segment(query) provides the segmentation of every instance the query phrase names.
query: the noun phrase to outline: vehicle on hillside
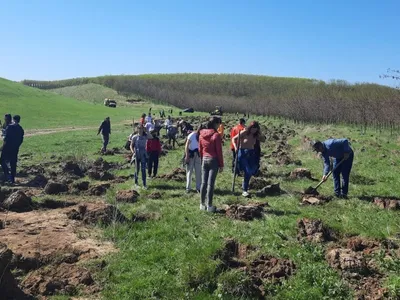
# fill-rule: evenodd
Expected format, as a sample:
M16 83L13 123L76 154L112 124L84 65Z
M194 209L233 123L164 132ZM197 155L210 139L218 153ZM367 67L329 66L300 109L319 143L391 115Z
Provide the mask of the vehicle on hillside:
M106 98L104 101L104 105L108 107L116 108L117 104L115 100L110 99Z
M217 106L215 107L216 109L214 111L210 112L210 115L215 116L221 116L223 115L222 108L221 106Z

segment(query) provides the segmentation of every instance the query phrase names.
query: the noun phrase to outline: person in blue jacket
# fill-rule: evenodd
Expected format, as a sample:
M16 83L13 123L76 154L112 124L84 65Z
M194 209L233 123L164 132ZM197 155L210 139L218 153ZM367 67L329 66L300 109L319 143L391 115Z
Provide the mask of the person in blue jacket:
M334 191L336 196L342 198L347 199L348 190L349 186L349 179L354 157L354 153L347 139L329 139L323 142L319 141L315 141L312 146L314 151L321 153L324 164L323 174L322 181L327 181L327 175L330 170L330 157L334 157L333 164L333 169ZM338 165L344 158L344 160L338 167ZM340 180L340 174L342 177L342 183Z

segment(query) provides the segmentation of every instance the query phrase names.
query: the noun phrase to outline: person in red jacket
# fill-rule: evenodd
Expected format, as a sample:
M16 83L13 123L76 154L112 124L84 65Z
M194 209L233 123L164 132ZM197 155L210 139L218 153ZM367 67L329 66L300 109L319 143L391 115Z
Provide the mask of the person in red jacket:
M236 152L235 147L232 141L233 136L234 137L240 132L245 129L245 122L246 122L244 118L242 118L239 120L239 124L232 128L230 133L231 143L230 145L232 153L232 173L234 173L235 171L235 166ZM240 174L239 173L239 167L237 166L236 170L236 175Z
M158 169L159 157L161 153L161 143L157 135L157 131L153 131L151 132L152 138L147 140L146 145L146 150L148 157L148 174L149 178L151 177L155 177L157 174Z
M222 120L218 117L211 117L207 125L207 129L203 129L200 131L199 142L199 152L202 159L202 171L201 198L200 209L209 211L210 212L215 212L216 208L212 204L215 183L218 171L222 173L224 165L222 149L222 142L221 137L217 130Z

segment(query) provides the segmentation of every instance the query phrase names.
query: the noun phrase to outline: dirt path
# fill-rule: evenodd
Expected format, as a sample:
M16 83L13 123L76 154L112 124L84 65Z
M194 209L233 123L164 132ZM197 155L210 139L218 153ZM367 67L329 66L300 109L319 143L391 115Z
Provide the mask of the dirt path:
M98 126L76 127L71 127L54 128L46 129L36 129L25 131L25 133L24 137L29 137L41 135L51 134L63 132L76 131L92 130L96 130L100 127ZM120 125L130 124L127 122L121 122L121 123L113 124L117 126Z

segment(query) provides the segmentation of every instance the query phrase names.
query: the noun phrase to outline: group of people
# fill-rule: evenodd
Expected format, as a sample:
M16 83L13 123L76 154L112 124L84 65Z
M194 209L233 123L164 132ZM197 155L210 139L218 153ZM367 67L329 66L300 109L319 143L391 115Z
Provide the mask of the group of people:
M18 155L20 147L23 142L24 136L24 131L20 124L21 117L18 115L11 116L11 114L6 114L4 118L4 122L2 126L2 134L3 144L2 144L0 161L4 176L3 183L13 184L15 183L16 171L17 167Z
M180 127L182 135L186 136L186 140L184 152L184 160L186 168L186 193L192 193L192 179L195 174L195 189L200 195L200 209L212 212L217 209L213 205L213 198L216 179L218 173L223 171L224 165L223 151L224 129L221 117L217 116L211 117L207 123L203 123L195 130L188 122L180 120L175 127L172 120L168 115L162 127L159 122L153 122L150 112L147 116L143 114L136 131L129 136L129 148L133 154L131 163L135 165L135 184L138 185L138 177L141 172L143 188L147 188L146 176L153 177L157 175L159 159L162 149L159 134L161 127L165 128L169 143L175 147L176 137ZM246 120L241 118L238 124L230 130L230 148L232 152L232 173L236 176L243 176L242 189L242 196L249 197L249 184L251 177L257 174L260 168L261 144L266 138L262 132L259 123L255 121L246 126ZM350 171L351 171L354 154L347 139L331 139L323 142L315 141L312 146L314 150L320 153L324 161L324 174L321 180L325 181L330 170L330 157L334 158L333 168L334 188L336 196L347 199ZM111 132L110 121L107 117L98 130L103 133L103 150L106 150L106 143L108 143L108 136ZM342 183L339 177L342 176Z

